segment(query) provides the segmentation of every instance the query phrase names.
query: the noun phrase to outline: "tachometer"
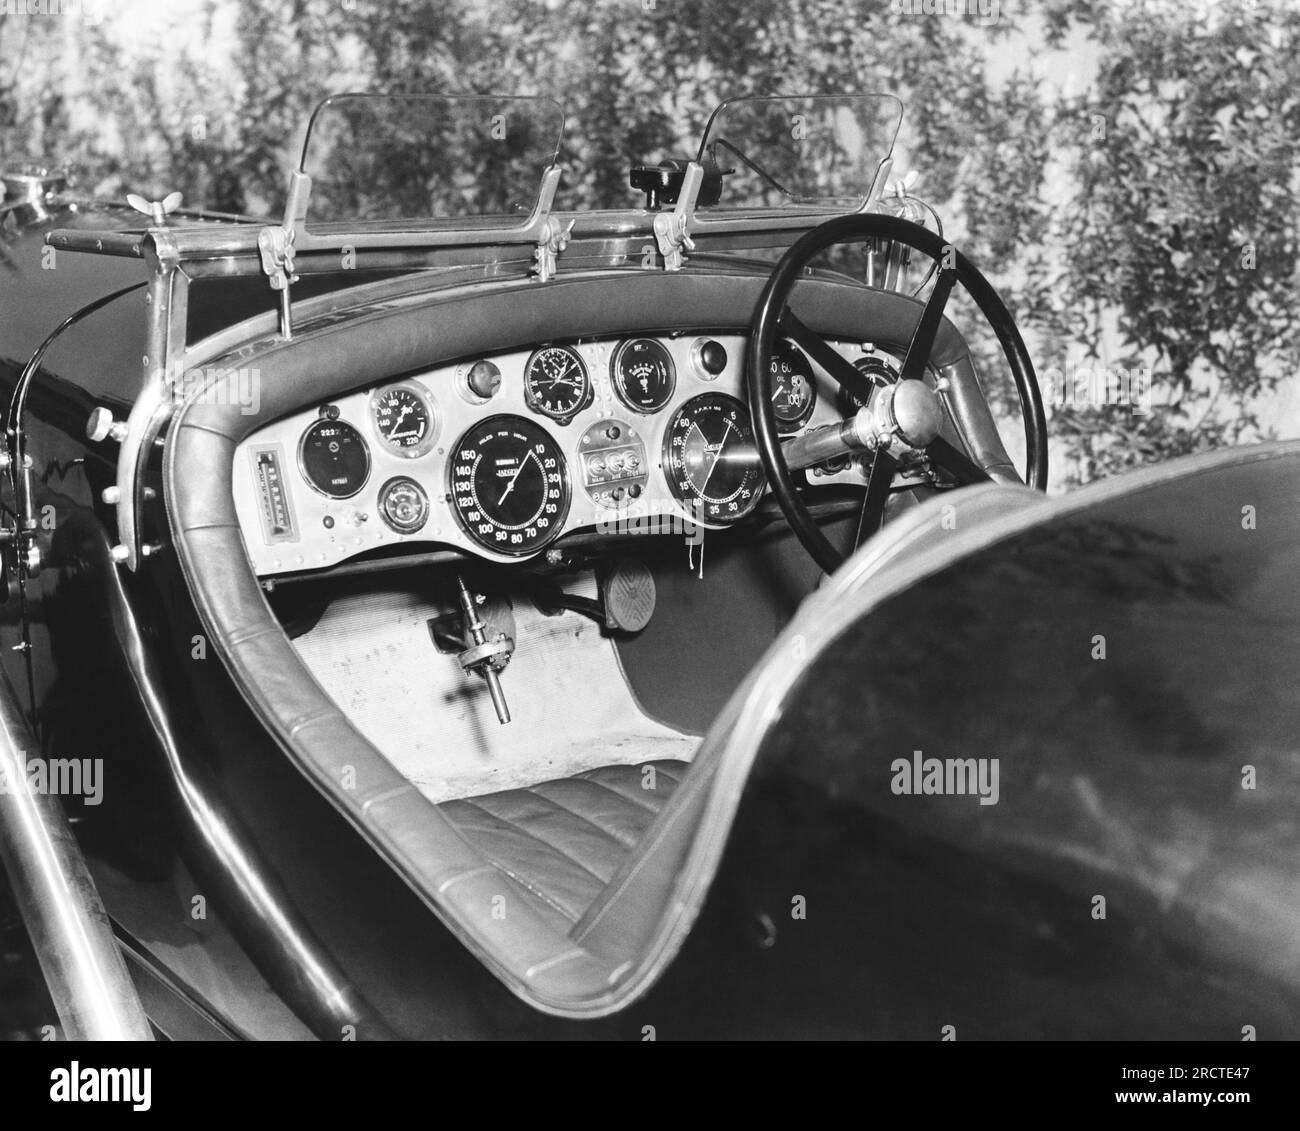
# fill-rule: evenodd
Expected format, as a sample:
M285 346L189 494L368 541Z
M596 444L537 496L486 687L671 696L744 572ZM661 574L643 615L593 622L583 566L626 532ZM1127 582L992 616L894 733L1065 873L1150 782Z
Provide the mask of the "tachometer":
M370 470L370 452L365 440L357 429L344 421L324 416L309 426L303 434L299 446L299 463L302 474L311 487L325 496L337 499L348 498L358 493L366 483Z
M773 390L772 405L779 432L783 434L795 432L805 424L815 408L816 397L811 366L804 354L791 343L782 340L777 342L772 354L770 368Z
M765 483L748 409L739 401L723 393L705 393L686 402L672 416L664 438L663 467L670 490L678 500L708 523L731 523L744 516L758 504Z
M642 338L625 341L620 345L611 362L611 381L620 400L629 408L639 413L653 413L664 407L672 396L676 386L676 373L671 354L661 343L652 339Z
M506 555L525 555L536 551L559 535L570 504L569 472L562 449L540 425L515 414L493 416L465 433L452 451L449 467L449 499L457 519L469 537L484 548Z
M436 420L430 399L423 389L412 382L385 387L375 392L371 399L371 410L376 431L383 446L396 454L409 458L415 458L428 452L435 441L437 433Z
M530 408L560 423L566 423L591 403L593 396L592 384L586 367L579 354L569 346L547 346L536 350L530 357L524 369L524 388L526 401Z

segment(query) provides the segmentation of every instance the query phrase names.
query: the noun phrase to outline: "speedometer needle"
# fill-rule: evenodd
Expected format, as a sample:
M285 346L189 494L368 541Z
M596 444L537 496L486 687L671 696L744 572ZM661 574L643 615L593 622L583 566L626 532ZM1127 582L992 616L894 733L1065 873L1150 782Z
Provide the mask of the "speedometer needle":
M523 461L521 461L518 467L498 501L498 506L502 503L514 487L523 469L526 465L529 459L536 459L535 454L531 449Z
M726 442L732 428L732 424L729 420L724 433L720 440L712 462L709 467L708 471L700 489L702 493L707 488L708 484L725 447Z

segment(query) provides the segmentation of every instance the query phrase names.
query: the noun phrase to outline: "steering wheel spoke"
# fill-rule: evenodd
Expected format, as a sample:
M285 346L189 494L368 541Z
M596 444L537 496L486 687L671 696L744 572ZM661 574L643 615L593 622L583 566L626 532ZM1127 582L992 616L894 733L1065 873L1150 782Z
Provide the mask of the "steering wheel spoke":
M960 485L968 485L991 480L988 473L952 444L941 436L935 438L924 450L932 462L953 476Z
M867 474L866 490L860 507L858 523L854 541L854 549L860 547L867 539L878 531L883 523L884 513L893 479L898 467L897 461L889 451L882 448L876 451Z
M922 379L939 331L948 299L956 279L956 271L950 267L939 270L933 289L919 318L900 370L900 379Z
M875 383L835 350L820 336L799 319L787 306L779 318L779 325L783 333L797 344L805 353L840 385L863 403L867 402L876 387Z

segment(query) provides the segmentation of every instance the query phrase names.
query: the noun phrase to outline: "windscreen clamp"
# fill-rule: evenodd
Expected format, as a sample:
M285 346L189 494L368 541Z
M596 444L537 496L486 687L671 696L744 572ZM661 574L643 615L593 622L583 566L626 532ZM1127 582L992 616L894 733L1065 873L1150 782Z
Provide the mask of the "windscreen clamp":
M294 270L294 240L298 226L305 218L312 179L299 169L291 175L283 223L278 226L268 226L261 229L258 235L258 247L262 271L268 277L272 290L280 293L279 314L280 335L287 341L292 339L291 285L300 279Z
M672 212L660 212L654 216L653 228L659 251L664 260L665 270L672 271L682 270L685 260L685 252L694 250L695 244L690 234L694 219L696 202L704 179L704 168L698 161L691 161L687 165L676 204Z
M557 257L567 246L575 221L571 219L566 225L553 216L548 216L545 225L542 237L539 241L534 252L533 270L539 282L546 282L555 275L557 267Z

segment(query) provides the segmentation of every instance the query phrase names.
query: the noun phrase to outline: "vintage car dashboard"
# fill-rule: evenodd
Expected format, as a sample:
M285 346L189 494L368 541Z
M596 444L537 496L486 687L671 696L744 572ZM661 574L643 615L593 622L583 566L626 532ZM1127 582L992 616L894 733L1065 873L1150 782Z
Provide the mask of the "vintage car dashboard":
M656 523L725 528L749 515L767 490L744 391L744 334L690 334L547 342L534 349L485 355L398 378L306 409L254 432L242 442L234 463L234 496L247 552L259 577L326 568L365 553L403 543L437 544L501 563L536 557L562 535L585 529L613 533L654 529ZM789 435L838 420L857 406L793 344L783 341L773 357L774 409L781 430ZM866 374L885 381L896 375L899 360L870 343L830 343ZM848 475L862 482L858 471L845 469L827 479Z

